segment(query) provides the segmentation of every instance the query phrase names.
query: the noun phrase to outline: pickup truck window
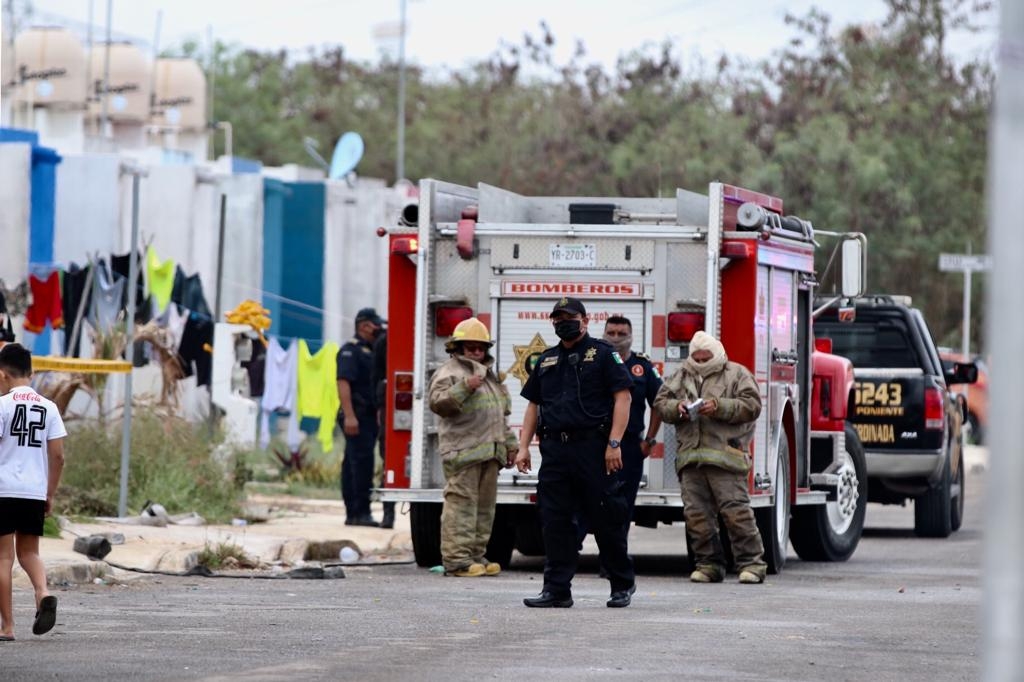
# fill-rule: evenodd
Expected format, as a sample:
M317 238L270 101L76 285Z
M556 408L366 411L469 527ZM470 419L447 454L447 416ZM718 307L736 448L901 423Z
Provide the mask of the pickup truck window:
M857 367L894 368L920 367L916 352L911 342L911 336L905 324L899 320L881 320L870 324L860 325L856 323L826 323L816 325L816 332L831 339L833 346L833 353L846 357Z

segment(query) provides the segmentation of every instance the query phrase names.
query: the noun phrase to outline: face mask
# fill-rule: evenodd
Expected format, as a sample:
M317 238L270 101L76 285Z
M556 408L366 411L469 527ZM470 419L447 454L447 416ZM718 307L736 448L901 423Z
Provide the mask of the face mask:
M631 334L630 336L614 338L605 337L604 340L611 344L614 347L615 351L622 355L630 350L632 339Z
M562 320L555 323L554 328L556 335L561 339L565 341L570 341L574 340L580 336L582 328L582 322L579 320L572 319L570 320Z

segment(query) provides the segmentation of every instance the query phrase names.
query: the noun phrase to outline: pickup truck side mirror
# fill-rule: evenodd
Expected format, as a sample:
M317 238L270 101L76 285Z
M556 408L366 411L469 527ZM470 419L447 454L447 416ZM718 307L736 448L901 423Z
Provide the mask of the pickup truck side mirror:
M978 378L978 370L977 365L973 362L953 362L951 368L947 368L944 373L947 385L966 384L973 384L977 382Z

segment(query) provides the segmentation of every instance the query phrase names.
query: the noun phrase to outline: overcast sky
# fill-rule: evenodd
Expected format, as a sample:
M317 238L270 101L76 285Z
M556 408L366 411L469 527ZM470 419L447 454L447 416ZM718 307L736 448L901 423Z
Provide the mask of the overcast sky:
M620 54L670 38L684 57L699 55L710 63L723 53L754 60L768 56L795 33L783 21L786 11L802 16L814 5L828 13L837 27L852 23L879 22L886 14L882 0L573 0L408 0L406 58L427 67L456 69L494 53L501 43L521 44L524 32L538 33L539 22L546 21L556 38L558 63L566 62L577 39L583 41L590 59L611 68ZM299 48L341 44L350 58L375 61L384 50L395 50L398 40L381 35L396 34L401 0L113 0L113 30L116 37L133 38L146 48L154 42L158 14L162 9L160 47L176 46L189 37L205 40L208 26L218 40L259 48ZM35 23L71 25L84 38L91 4L97 40L102 39L108 0L30 0L36 10ZM953 34L949 44L956 55L963 57L991 54L996 35L996 12L985 18L990 28L980 35ZM29 0L14 0L19 13Z

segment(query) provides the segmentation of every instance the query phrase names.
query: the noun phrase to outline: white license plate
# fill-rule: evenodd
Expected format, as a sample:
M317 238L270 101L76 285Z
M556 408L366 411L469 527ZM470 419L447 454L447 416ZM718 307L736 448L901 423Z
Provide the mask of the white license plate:
M550 267L557 268L596 268L596 244L550 244Z

